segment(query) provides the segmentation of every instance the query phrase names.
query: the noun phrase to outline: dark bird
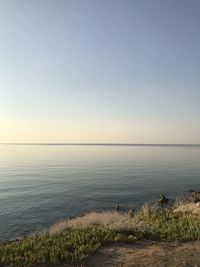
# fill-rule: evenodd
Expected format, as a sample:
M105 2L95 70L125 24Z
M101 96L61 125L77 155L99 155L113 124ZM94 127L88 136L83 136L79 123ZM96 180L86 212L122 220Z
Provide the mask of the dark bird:
M197 191L190 190L190 192L192 196L194 199L195 203L198 202L200 202L200 192L195 192Z
M169 200L168 199L164 194L160 194L160 197L158 201L160 204L167 204Z
M115 209L116 209L117 213L118 211L119 213L120 207L118 204Z

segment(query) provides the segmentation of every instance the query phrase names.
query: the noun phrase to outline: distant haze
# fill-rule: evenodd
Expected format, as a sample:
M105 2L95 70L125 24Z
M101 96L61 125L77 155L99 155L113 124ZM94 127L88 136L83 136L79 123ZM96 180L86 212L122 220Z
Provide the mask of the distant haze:
M200 1L196 0L124 0L53 0L0 0L0 142L69 142L128 143L200 143Z

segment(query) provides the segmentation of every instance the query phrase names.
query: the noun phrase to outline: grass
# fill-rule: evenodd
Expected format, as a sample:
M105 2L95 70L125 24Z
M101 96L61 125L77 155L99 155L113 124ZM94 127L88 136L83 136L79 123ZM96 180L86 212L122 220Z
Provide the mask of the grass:
M134 220L141 220L151 231L153 239L172 241L178 241L182 242L189 241L200 240L200 214L186 213L178 212L174 213L172 210L167 209L163 210L159 210L155 211L150 209L149 212L139 212Z
M123 233L111 231L110 229L103 227L93 227L88 229L80 230L67 230L58 234L52 235L37 235L33 237L24 239L20 241L5 245L0 246L0 257L2 266L50 266L50 264L67 263L76 265L80 265L87 258L89 254L93 253L102 246L106 244L124 241L128 241L136 239L131 235L128 236L123 234Z
M189 241L200 240L200 215L189 213L175 213L169 209L156 210L147 206L145 206L132 217L125 213L110 212L96 213L94 212L81 217L76 218L72 220L66 220L50 228L48 233L44 234L38 234L34 236L25 238L19 241L0 246L0 266L48 266L63 263L79 266L86 260L89 255L95 252L104 245L119 242L134 242L141 239L176 241Z
M75 218L72 220L65 220L52 226L49 230L49 234L53 234L61 232L65 230L86 229L90 228L94 226L103 226L113 230L135 230L145 228L144 224L140 221L137 222L131 218L128 214L129 213L122 213L114 211L106 211L108 212L104 212L96 213L98 212L93 212L86 214L83 216Z

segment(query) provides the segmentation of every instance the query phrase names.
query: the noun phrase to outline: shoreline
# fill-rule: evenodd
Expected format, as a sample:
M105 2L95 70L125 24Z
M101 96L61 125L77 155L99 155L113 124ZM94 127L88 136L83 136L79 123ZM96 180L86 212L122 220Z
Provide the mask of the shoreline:
M60 224L60 222L64 221L68 221L83 217L91 213L95 213L94 212L99 214L109 212L114 212L116 209L118 205L109 209L103 210L95 210L83 213L81 213L75 216L70 216L63 219L59 220L51 225L47 227L44 227L44 229L40 231L32 232L30 230L30 233L26 235L15 237L17 238L11 238L11 239L0 242L0 245L4 245L13 243L25 239L23 238L28 238L37 234L44 233L48 233L48 230L54 226ZM157 202L153 203L149 203L149 202L142 204L134 206L131 208L127 206L121 206L119 205L120 210L117 212L120 212L124 214L128 214L131 211L137 212L143 207L146 205L148 205L156 209L162 209L171 208L171 206L178 200L174 199L170 199L169 202L169 203L161 205ZM194 203L190 200L192 199L186 199L184 198L185 203Z
M166 258L171 245L176 244L182 244L186 249L188 243L192 249L196 249L200 252L200 203L186 201L181 203L175 203L173 207L165 208L156 208L146 204L136 211L128 212L118 211L92 212L80 215L74 218L64 220L49 227L47 231L38 233L5 243L0 245L0 266L19 266L23 267L30 266L49 266L53 264L57 266L64 264L69 264L66 266L91 266L92 259L98 260L98 253L105 252L108 247L114 251L113 253L118 253L124 262L124 255L132 253L137 256L139 252L137 244L143 244L144 247L150 243L155 244L147 249L146 253L152 249L158 252L166 253ZM98 266L121 266L119 265L106 265L106 255L102 258L103 264ZM166 248L164 251L161 244L166 244ZM126 250L125 244L129 244L130 248ZM178 246L176 251L182 251ZM122 244L121 250L118 248Z

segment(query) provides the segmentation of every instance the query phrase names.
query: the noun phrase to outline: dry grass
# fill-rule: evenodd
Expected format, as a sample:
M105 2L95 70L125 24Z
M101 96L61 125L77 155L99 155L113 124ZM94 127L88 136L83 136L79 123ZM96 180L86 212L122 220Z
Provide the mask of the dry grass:
M49 230L49 234L54 234L59 233L65 230L79 230L88 229L95 226L104 226L110 228L108 229L117 230L135 230L144 228L144 224L141 222L137 222L130 217L128 213L124 213L113 211L108 211L106 212L93 212L86 214L83 216L72 219L65 220L58 223L52 226Z
M190 204L194 202L192 197L186 197L188 198L184 197L180 197L176 198L176 199L174 203L173 202L172 209L174 209L179 208L185 206L185 205L190 203Z
M178 206L175 210L174 208L174 212L182 212L196 214L200 214L200 204L199 202L197 203L185 203L184 205Z

